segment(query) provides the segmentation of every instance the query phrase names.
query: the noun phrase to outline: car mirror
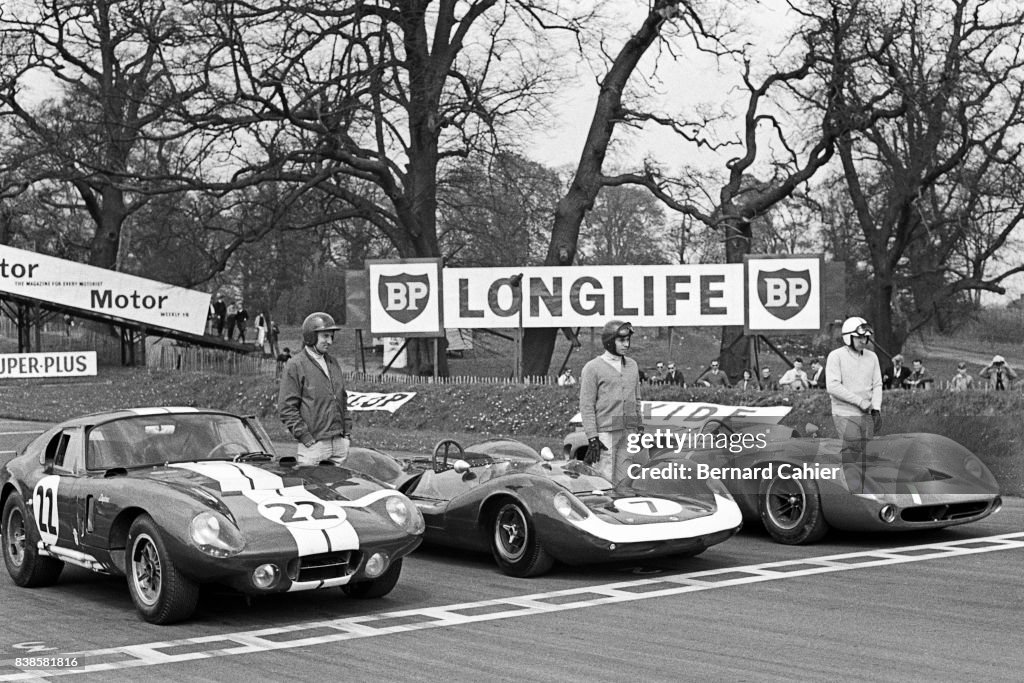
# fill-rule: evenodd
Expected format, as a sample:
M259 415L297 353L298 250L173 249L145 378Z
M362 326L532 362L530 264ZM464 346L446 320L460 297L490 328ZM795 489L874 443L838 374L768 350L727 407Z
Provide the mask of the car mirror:
M460 459L455 461L453 465L453 469L458 473L463 473L467 472L471 469L471 465L465 460Z
M807 423L805 427L805 435L808 437L813 437L817 434L819 430L818 426L812 423Z
M554 454L551 448L545 445L540 451L540 455L543 460L548 461L554 460Z

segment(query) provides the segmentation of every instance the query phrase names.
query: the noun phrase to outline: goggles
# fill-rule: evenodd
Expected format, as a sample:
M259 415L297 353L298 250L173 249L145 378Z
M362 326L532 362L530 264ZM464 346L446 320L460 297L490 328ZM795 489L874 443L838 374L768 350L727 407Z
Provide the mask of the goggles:
M628 340L634 333L631 324L627 323L618 328L616 334L616 338Z
M856 336L867 337L871 337L873 334L873 329L870 324L865 323L860 325L854 330L852 334Z

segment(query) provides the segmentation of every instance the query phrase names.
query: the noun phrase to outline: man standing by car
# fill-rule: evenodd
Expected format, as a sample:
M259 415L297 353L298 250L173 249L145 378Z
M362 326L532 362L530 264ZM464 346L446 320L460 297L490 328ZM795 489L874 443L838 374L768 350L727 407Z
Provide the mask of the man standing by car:
M347 409L347 398L341 366L328 352L333 344L335 332L340 329L328 313L318 312L308 315L301 327L304 348L285 364L279 388L278 410L280 419L299 444L296 455L298 464L308 466L327 461L341 465L348 456L351 421Z
M629 350L633 329L629 323L619 320L611 320L603 326L602 342L605 352L587 363L581 372L579 405L584 431L588 439L589 445L584 461L595 466L601 474L614 483L626 477L631 456L627 452L628 436L643 431L641 409L639 368L636 361L623 355ZM633 462L643 462L647 459L641 455L631 457Z
M860 490L863 491L863 476L867 444L880 426L880 411L882 396L882 376L876 353L865 348L873 333L871 326L861 317L850 317L843 323L842 332L843 346L829 353L826 363L826 387L831 400L831 408L834 424L843 443L841 453L848 484L852 487L851 474L856 473Z

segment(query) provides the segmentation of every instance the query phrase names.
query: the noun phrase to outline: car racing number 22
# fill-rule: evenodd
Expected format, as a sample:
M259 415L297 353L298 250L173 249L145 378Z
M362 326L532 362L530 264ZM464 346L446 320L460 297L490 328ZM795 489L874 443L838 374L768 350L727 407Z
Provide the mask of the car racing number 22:
M284 525L307 529L326 529L340 524L346 520L346 515L343 508L324 501L314 500L292 500L282 498L260 502L258 506L259 512L266 518Z
M50 475L40 479L33 491L33 504L34 518L42 540L48 544L54 544L58 542L59 514L57 500L60 477L55 475Z

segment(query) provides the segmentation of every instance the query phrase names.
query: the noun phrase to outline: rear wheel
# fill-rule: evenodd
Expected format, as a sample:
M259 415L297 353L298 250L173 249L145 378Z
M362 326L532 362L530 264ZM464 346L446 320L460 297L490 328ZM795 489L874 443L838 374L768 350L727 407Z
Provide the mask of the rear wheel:
M519 577L528 577L537 576L546 572L553 566L554 560L543 548L537 538L534 524L520 503L509 501L501 504L492 519L491 530L491 543L492 553L499 567L507 574Z
M766 529L773 539L780 543L793 545L814 543L822 538L829 529L823 515L818 487L814 480L775 477L761 482L758 502L761 519Z
M2 537L4 562L11 577L19 587L40 587L55 584L65 566L61 560L39 555L37 544L38 535L20 493L14 492L8 496L0 516L0 533Z
M391 592L398 582L401 572L403 560L399 559L391 564L387 571L378 578L349 584L342 586L343 592L350 597L360 599L370 599L383 597Z
M199 592L198 585L179 572L171 558L157 526L150 516L143 514L134 520L129 530L127 564L128 583L130 594L140 615L148 622L158 624L170 624L190 617L196 608Z

